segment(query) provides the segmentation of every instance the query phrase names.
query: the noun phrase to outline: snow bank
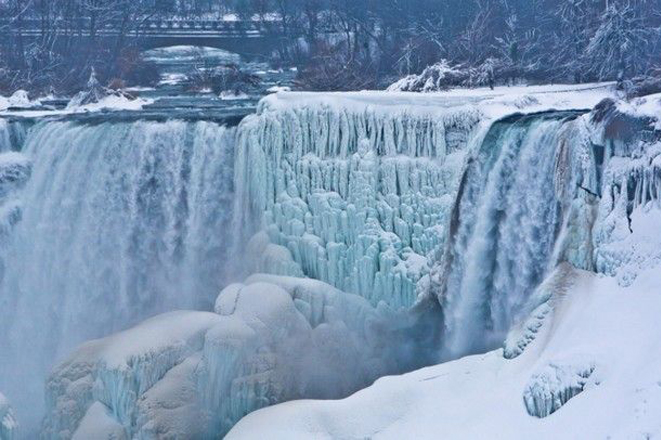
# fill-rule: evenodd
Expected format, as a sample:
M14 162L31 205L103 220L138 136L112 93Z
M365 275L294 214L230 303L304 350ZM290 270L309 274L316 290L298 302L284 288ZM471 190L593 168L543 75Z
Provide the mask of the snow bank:
M11 407L4 395L0 392L0 440L13 440L17 432L18 424Z
M227 439L288 438L437 438L440 432L445 438L559 438L593 439L614 438L646 438L661 434L661 375L658 366L661 361L661 341L657 336L657 318L661 310L657 287L661 281L658 271L646 271L628 288L619 287L614 279L574 270L562 305L544 325L549 329L548 338L534 340L523 354L512 360L505 359L500 350L420 370L404 376L384 378L371 387L341 401L297 401L259 411L244 418L228 435ZM542 419L529 415L526 404L532 398L539 402L548 402L544 415L554 409L553 414ZM583 372L593 370L589 376Z

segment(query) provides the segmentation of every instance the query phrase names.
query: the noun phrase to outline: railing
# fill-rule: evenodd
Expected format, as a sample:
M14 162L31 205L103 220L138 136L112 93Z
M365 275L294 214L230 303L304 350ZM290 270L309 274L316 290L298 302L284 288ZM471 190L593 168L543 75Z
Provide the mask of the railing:
M125 34L130 37L140 36L154 38L165 37L169 38L176 37L188 38L203 37L230 38L261 38L269 31L257 22L233 21L148 19L124 23L120 20L108 20L98 25L94 31L96 36L105 37L119 36L123 32L131 31ZM23 19L20 23L15 20L5 19L0 19L0 33L19 32L26 37L37 37L43 34L42 21L38 19ZM62 34L80 36L90 36L91 23L89 19L66 20L60 19L48 23L48 31Z

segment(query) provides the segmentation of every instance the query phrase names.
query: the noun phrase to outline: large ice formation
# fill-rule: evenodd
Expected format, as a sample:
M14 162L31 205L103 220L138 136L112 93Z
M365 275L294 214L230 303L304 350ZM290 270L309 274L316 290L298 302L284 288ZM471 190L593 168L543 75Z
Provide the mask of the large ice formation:
M269 96L261 102L257 114L243 121L238 136L236 164L236 224L254 224L246 232L264 229L273 244L287 249L298 266L291 266L291 275L303 274L326 282L342 290L359 294L375 305L382 300L393 307L410 307L418 296L417 283L428 274L435 252L445 243L449 214L454 203L466 157L473 145L479 146L490 120L513 111L533 112L550 108L571 108L575 106L568 93L549 94L549 90L529 88L514 91L508 96L475 93L423 96L401 93L358 93L336 94L284 93ZM605 94L603 89L577 92L589 106ZM556 149L548 149L551 160Z
M238 215L261 222L272 243L288 250L297 266L288 275L302 274L328 283L342 290L359 294L375 304L382 300L394 307L408 307L415 302L417 281L428 272L427 257L441 242L445 234L443 229L456 189L468 138L479 121L479 113L473 106L447 113L394 112L362 107L355 109L330 106L295 106L282 110L272 108L275 97L263 100L258 114L243 121L238 140L238 154L236 162Z
M661 433L661 395L656 317L661 311L658 295L661 206L659 200L659 95L627 106L609 99L602 102L591 113L569 117L560 113L505 118L493 124L481 145L486 148L490 137L498 139L491 147L477 150L468 160L449 227L453 235L432 273L431 293L440 294L446 332L444 337L459 354L492 346L513 324L503 350L465 358L395 378L381 379L373 386L345 400L328 402L308 401L273 407L245 417L227 437L232 438L259 438L266 426L271 438L312 437L326 438L401 437L433 438L439 431L449 438L484 438L496 432L503 438L556 438L561 431L566 438L650 438ZM392 402L387 410L377 403ZM491 333L500 335L490 342ZM470 347L477 340L481 347Z
M267 275L253 275L241 284L232 284L222 291L217 300L214 314L202 312L179 312L162 315L124 332L86 344L53 371L47 386L47 415L43 434L48 438L103 438L121 432L128 438L214 438L225 433L241 418L254 410L280 402L304 397L327 398L343 397L369 384L384 374L406 371L425 362L421 357L410 355L418 346L404 335L418 325L414 316L392 311L386 308L374 309L364 298L342 292L331 286L315 280Z

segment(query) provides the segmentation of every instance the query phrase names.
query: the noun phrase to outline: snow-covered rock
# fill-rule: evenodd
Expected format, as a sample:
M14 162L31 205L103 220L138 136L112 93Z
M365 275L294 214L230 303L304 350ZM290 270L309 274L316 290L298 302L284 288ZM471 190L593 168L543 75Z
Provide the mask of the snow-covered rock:
M332 398L344 397L368 385L382 375L407 371L425 362L411 353L421 354L425 347L424 336L419 342L408 340L403 333L416 331L426 333L412 314L392 311L386 307L374 308L366 300L316 280L270 275L253 275L242 284L233 284L223 290L216 301L215 314L200 312L177 312L159 316L118 334L85 344L55 369L47 384L47 414L43 434L47 438L125 438L151 439L162 438L214 438L225 433L241 418L252 411L281 402L303 397Z
M23 90L17 90L8 100L8 108L28 108L33 105L29 98L27 91Z
M141 413L139 406L146 392L151 389L173 369L202 348L206 331L221 319L217 314L202 312L172 312L148 320L133 328L106 338L86 343L66 360L55 368L47 383L47 415L44 423L43 434L48 438L72 438L75 434L82 438L90 438L90 430L94 430L98 419L104 419L103 423L98 423L99 435L104 435L108 432L117 432L117 426L121 426L129 439L137 431L136 421ZM149 410L149 402L143 404L142 413ZM97 402L102 405L91 408ZM76 433L83 427L83 433Z

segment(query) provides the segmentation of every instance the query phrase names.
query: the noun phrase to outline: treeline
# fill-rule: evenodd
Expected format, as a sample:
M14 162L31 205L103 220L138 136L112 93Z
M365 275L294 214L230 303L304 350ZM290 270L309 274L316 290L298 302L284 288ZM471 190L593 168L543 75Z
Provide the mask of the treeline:
M74 89L86 80L93 65L103 81L147 82L155 80L155 70L140 58L137 38L125 38L131 34L138 35L141 21L156 17L222 17L230 12L271 32L283 42L271 61L275 64L298 66L300 87L315 90L341 90L385 87L405 75L424 73L420 79L406 82L411 89L423 89L432 85L487 85L516 82L580 82L610 80L627 81L656 76L661 66L661 0L225 0L0 0L0 18L9 17L0 27L0 89L54 87L65 90ZM98 38L98 30L111 21L121 30L115 39ZM41 30L38 38L24 38L24 22L37 19Z
M101 79L106 83L117 79L138 83L152 83L159 79L155 68L142 60L139 49L127 36L137 31L142 21L167 12L167 8L162 8L168 1L154 0L0 0L0 86L0 92L9 92L21 88L42 93L50 90L67 93L79 90L89 80L91 69L95 68ZM102 38L104 27L111 22L118 33L112 38Z
M269 9L282 14L284 27L304 32L307 47L293 54L301 67L300 82L307 88L336 90L383 87L400 77L420 73L429 66L436 65L437 69L428 69L428 74L442 76L448 65L452 74L445 76L444 81L456 81L456 85L487 85L516 82L582 82L612 80L626 81L656 75L661 67L661 0L238 0L237 6L258 15Z

